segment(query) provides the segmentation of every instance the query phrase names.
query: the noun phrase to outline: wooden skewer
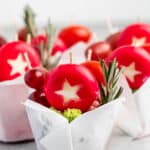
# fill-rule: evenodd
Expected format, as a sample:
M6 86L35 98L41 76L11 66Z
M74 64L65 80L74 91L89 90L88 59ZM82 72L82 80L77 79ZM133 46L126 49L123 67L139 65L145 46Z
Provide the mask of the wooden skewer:
M28 33L26 38L26 42L27 44L31 44L31 34Z
M87 57L87 61L90 61L92 56L92 50L90 48L88 51Z
M72 52L70 50L69 55L69 61L72 65Z
M109 16L107 19L106 17L106 24L109 32L112 33L113 33L113 29L112 20Z
M98 41L98 39L95 32L92 34L92 43L93 41L96 42Z
M27 65L29 69L33 69L32 68L28 55L26 51L24 54L25 59L27 63Z
M18 41L18 34L16 33L14 37L14 40L17 41Z

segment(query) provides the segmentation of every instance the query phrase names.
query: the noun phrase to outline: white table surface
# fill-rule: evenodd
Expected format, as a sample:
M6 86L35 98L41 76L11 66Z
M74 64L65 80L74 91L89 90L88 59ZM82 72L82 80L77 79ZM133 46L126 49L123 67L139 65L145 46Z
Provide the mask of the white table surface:
M131 137L127 136L123 135L125 136L117 136L112 138L108 145L108 146L107 150L150 150L150 137L146 137L142 139L138 140L133 140Z
M131 137L119 135L120 136L113 137L109 143L107 149L105 150L150 150L150 137L145 138L138 140L133 140ZM8 144L0 143L0 150L37 150L35 143L31 141L32 142L28 142L13 144Z

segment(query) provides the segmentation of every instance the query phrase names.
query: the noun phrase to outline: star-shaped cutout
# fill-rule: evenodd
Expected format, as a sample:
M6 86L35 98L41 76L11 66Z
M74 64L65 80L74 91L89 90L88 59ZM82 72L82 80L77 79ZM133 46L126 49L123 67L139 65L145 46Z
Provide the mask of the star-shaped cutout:
M131 45L133 46L140 47L138 46L143 46L146 42L146 37L136 38L138 37L134 37L133 36Z
M129 65L127 66L122 66L124 75L132 82L134 82L134 79L136 75L141 74L141 72L137 70L136 71L135 64L134 62Z
M8 59L7 63L11 66L11 70L10 75L12 76L16 74L17 73L19 73L21 75L25 73L25 68L27 67L27 63L23 60L22 54L19 54L16 59Z
M78 97L77 93L80 88L80 86L78 85L71 86L69 82L66 80L65 79L63 86L63 88L62 89L55 92L57 94L63 96L64 100L65 103L69 102L71 99L78 100L79 99L79 95Z

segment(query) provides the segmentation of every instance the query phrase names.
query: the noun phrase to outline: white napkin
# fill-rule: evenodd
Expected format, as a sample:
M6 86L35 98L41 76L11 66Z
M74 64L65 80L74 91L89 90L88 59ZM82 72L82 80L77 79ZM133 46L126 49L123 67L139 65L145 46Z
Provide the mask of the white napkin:
M121 98L100 107L92 111L86 113L76 119L69 125L71 125L73 144L74 150L84 150L82 149L91 150L104 150L108 142L112 132L114 126L118 116L121 112L123 108L122 107L122 103L124 100L124 98Z
M23 78L23 76L13 80L2 82L0 82L0 141L7 142L13 142L25 140L32 139L32 135L28 120L25 109L24 105L22 104L27 98L29 94L30 90L25 84Z
M84 150L82 149L91 150L100 150L98 149L104 150L107 143L111 134L117 118L118 114L121 113L123 105L122 104L124 100L124 98L120 98L120 99L114 101L100 107L92 111L85 113L77 118L69 124L67 120L64 117L57 113L32 101L28 100L25 103L26 108L27 112L30 122L33 133L39 150L49 150L53 149L54 150Z
M123 87L123 92L121 96L125 97L126 98L124 102L123 103L124 106L123 109L122 113L119 115L116 126L120 128L121 129L130 136L132 136L134 138L141 134L142 130L141 121L140 122L139 112L137 106L135 102L134 95L132 93L131 89L130 89L126 80L124 76L122 74L119 79L118 84L119 85Z
M136 93L135 91L134 98L135 102L137 105L139 111L140 119L141 117L141 122L143 129L143 131L140 136L145 136L150 135L150 77Z
M148 79L133 95L131 92L127 83L128 82L123 79L120 80L120 81L125 83L121 83L122 87L123 86L125 94L122 95L126 98L126 101L124 103L124 113L122 113L118 119L117 123L118 127L119 127L130 136L132 136L133 139L140 139L145 137L150 136L150 108L149 110L150 104L150 79Z

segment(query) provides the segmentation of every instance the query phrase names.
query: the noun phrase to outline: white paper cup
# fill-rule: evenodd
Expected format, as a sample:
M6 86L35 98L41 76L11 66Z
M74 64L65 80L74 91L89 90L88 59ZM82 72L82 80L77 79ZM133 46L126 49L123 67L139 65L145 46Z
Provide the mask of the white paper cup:
M2 82L0 84L0 141L7 142L16 142L20 141L29 140L33 138L32 133L30 128L29 123L23 103L27 98L29 95L29 93L30 89L24 84L23 76L16 79L8 81Z

